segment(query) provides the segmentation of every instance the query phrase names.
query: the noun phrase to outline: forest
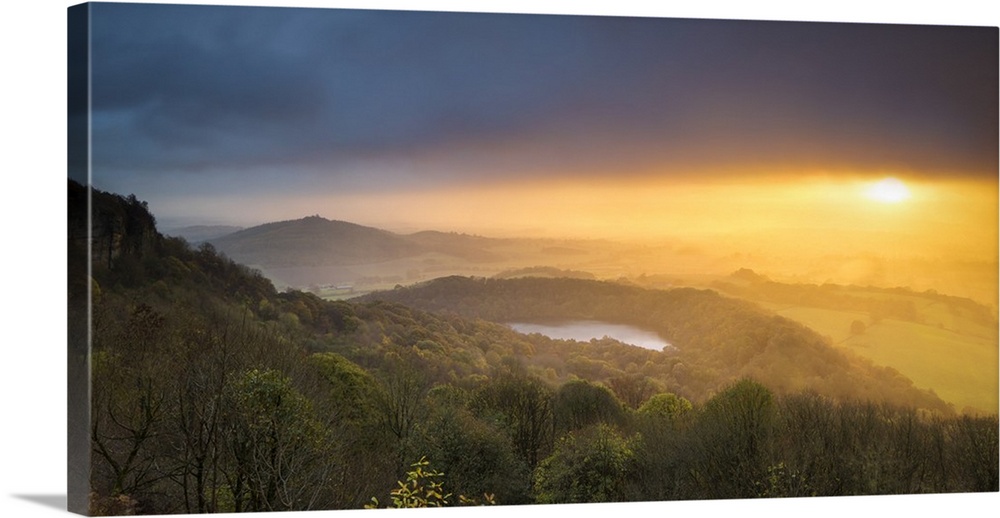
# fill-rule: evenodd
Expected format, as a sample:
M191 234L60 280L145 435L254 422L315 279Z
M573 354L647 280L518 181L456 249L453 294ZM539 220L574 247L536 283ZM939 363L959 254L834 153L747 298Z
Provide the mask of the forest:
M92 189L70 182L69 299L71 320L89 308L91 344L70 338L70 361L90 362L90 412L87 427L88 500L93 515L115 515L470 505L492 505L998 491L998 416L963 414L898 373L837 349L811 330L757 306L705 288L654 289L593 279L520 276L509 278L446 277L345 301L328 301L306 291L279 290L259 272L230 259L207 243L193 248L185 240L161 235L145 202ZM678 351L652 351L605 338L579 342L516 333L502 323L525 317L596 318L644 326L669 338Z

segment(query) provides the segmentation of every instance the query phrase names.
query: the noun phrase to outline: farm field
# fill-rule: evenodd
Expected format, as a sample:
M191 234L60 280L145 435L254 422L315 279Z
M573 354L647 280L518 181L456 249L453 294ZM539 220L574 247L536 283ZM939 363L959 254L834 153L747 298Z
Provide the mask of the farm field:
M866 312L766 303L762 305L783 316L799 322L828 337L838 347L842 347L879 365L891 367L913 380L916 386L934 390L939 397L954 405L957 411L996 412L998 404L997 366L998 362L997 331L931 306L925 307L921 313L927 323L921 323L885 318L873 323ZM851 323L857 320L865 323L866 328L862 334L851 334Z

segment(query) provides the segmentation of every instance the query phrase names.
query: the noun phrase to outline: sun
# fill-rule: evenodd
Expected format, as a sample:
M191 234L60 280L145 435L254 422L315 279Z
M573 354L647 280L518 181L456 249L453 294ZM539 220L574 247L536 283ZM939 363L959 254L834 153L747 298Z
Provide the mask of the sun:
M865 190L865 195L872 200L883 203L893 204L902 202L910 198L911 194L907 186L900 180L896 178L889 177L872 184Z

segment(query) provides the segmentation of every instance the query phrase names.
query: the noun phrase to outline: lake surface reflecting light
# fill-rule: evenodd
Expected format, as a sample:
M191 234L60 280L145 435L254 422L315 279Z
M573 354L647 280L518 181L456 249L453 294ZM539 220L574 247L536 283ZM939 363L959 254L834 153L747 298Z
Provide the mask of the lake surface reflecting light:
M535 323L513 322L506 324L517 332L526 334L537 333L555 339L570 339L583 342L608 337L624 343L648 349L661 351L665 348L676 349L673 345L654 332L641 329L630 325L618 324L593 320L574 320L557 322Z

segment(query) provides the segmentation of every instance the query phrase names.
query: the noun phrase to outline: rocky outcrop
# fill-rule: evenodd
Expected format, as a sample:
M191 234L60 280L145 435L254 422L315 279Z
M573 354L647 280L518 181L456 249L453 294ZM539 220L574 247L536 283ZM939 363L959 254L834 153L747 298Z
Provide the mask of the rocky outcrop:
M154 248L161 237L156 229L155 219L148 209L147 203L139 200L133 195L123 196L107 193L70 180L68 200L68 234L70 254L85 253L89 242L90 248L90 259L94 268L113 269L118 261L123 257L139 258ZM88 203L88 189L91 195Z

